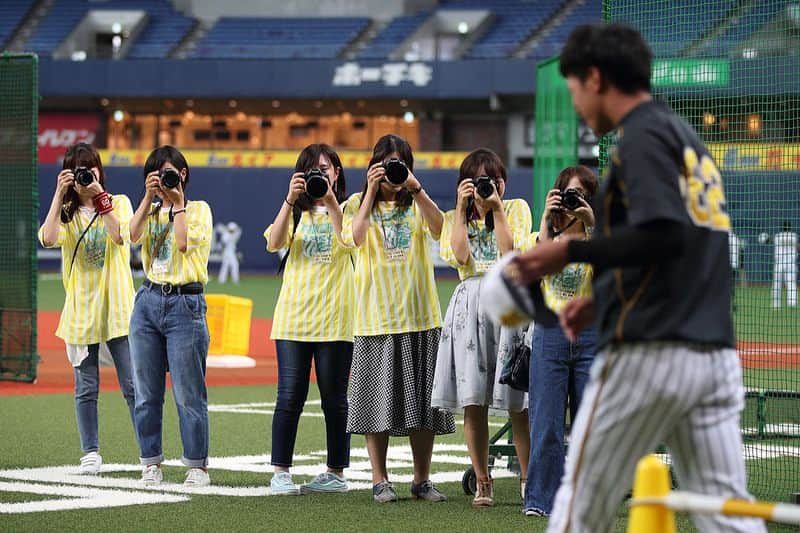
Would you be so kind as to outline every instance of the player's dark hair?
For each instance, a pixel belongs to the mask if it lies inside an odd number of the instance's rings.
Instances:
[[[376,143],[373,150],[373,154],[368,164],[368,168],[376,163],[385,161],[392,153],[397,153],[399,157],[406,165],[410,172],[413,172],[413,154],[409,143],[404,139],[396,135],[389,134],[380,138]],[[403,209],[409,207],[412,202],[412,195],[405,189],[403,189],[396,194],[395,198],[397,207]],[[366,179],[362,192],[361,203],[366,195],[368,182]],[[374,209],[377,204],[378,195],[370,208]]]
[[[98,181],[104,191],[106,177],[101,160],[100,156],[95,147],[87,143],[79,142],[68,147],[65,153],[62,164],[62,169],[74,170],[79,167],[83,167],[90,169],[95,167],[98,168],[99,174]],[[66,192],[63,199],[62,209],[60,216],[62,223],[67,223],[71,221],[80,204],[78,193],[73,187],[69,187]]]
[[[590,67],[596,67],[606,81],[624,93],[633,94],[639,91],[650,91],[652,53],[647,43],[639,32],[634,28],[625,24],[615,23],[577,26],[570,34],[561,52],[559,69],[562,76],[576,76],[582,81],[586,79]]]
[[[584,165],[577,165],[564,168],[557,177],[553,188],[564,192],[572,178],[577,176],[586,195],[587,202],[591,203],[591,199],[596,193],[598,186],[598,181],[593,171]],[[554,230],[563,230],[567,222],[566,216],[563,212],[552,211],[548,221],[548,231],[552,237]]]

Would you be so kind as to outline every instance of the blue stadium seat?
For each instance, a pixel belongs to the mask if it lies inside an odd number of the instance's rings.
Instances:
[[[409,36],[430,16],[430,11],[422,11],[413,15],[396,17],[369,43],[359,53],[357,57],[360,59],[385,59]]]
[[[284,59],[306,58],[323,59],[334,59],[369,25],[369,19],[358,17],[304,18],[259,18],[221,17],[195,48],[192,57],[221,59],[236,58],[261,58]]]
[[[43,56],[50,56],[69,35],[90,10],[100,11],[117,10],[142,10],[148,13],[147,24],[128,51],[128,58],[166,58],[174,47],[177,46],[194,25],[194,20],[184,16],[175,10],[169,0],[109,0],[102,3],[91,2],[87,0],[56,0],[49,13],[41,22],[34,34],[26,44],[26,49],[31,50]]]
[[[749,11],[736,18],[727,26],[723,32],[708,42],[693,55],[707,57],[726,57],[740,44],[765,24],[772,21],[781,11],[785,9],[790,0],[771,0],[767,2],[753,2]]]
[[[507,57],[512,53],[536,30],[540,27],[561,7],[563,0],[540,0],[536,2],[521,0],[449,0],[442,3],[439,10],[452,10],[479,9],[492,11],[495,17],[495,22],[485,35],[467,51],[466,57],[475,59],[502,58]]]
[[[551,29],[536,45],[529,53],[529,57],[540,59],[548,58],[559,54],[563,45],[572,29],[579,25],[596,23],[601,21],[601,16],[602,0],[587,0],[586,2],[578,6],[572,11],[558,24]]]
[[[4,48],[19,25],[23,20],[35,2],[35,0],[3,0],[0,4],[0,47]]]

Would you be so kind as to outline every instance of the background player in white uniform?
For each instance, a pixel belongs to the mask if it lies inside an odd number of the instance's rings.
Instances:
[[[787,295],[787,307],[797,307],[797,266],[798,234],[792,231],[792,227],[790,221],[784,221],[781,232],[774,235],[774,271],[772,291],[773,308],[780,308],[782,301],[782,287],[786,285]]]
[[[219,275],[219,282],[222,284],[226,283],[229,271],[234,284],[239,284],[239,260],[237,256],[237,245],[242,233],[241,226],[232,221],[220,228],[220,240],[222,247],[222,257]]]
[[[637,30],[621,24],[576,27],[561,53],[560,71],[566,79],[575,107],[597,135],[617,129],[618,143],[610,155],[608,172],[595,204],[597,228],[591,241],[545,242],[515,259],[519,282],[527,284],[572,262],[590,262],[595,268],[593,297],[573,298],[559,316],[567,337],[573,338],[596,317],[600,349],[572,429],[565,471],[549,525],[549,532],[603,532],[611,530],[619,505],[632,483],[636,462],[663,441],[668,445],[680,486],[690,491],[725,497],[748,498],[739,420],[744,401],[741,371],[736,351],[730,307],[730,269],[727,233],[730,229],[721,176],[703,143],[684,121],[664,105],[653,101],[650,92],[651,52]],[[700,531],[765,532],[762,520],[700,514],[692,516]]]

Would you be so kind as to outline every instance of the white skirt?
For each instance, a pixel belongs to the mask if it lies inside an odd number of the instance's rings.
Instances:
[[[437,357],[431,402],[431,406],[456,411],[470,405],[488,406],[493,409],[520,412],[526,409],[528,402],[527,393],[515,390],[498,382],[503,367],[516,348],[524,342],[526,328],[509,328],[496,325],[491,321],[482,307],[479,296],[483,277],[473,277],[465,280],[457,286],[450,301],[443,324]]]

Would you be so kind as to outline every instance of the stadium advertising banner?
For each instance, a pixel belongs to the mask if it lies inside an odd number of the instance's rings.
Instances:
[[[100,115],[91,113],[40,113],[38,120],[38,162],[44,164],[58,163],[64,155],[67,147],[78,142],[94,143],[100,126]]]
[[[800,171],[800,144],[769,144],[747,143],[720,143],[706,145],[721,171]]]
[[[294,168],[298,151],[287,151],[205,150],[182,150],[190,167],[247,168]],[[457,169],[469,152],[415,152],[414,169]],[[106,166],[132,167],[142,167],[150,151],[140,150],[100,150],[101,157]],[[339,151],[344,168],[367,168],[372,153],[365,151]]]

